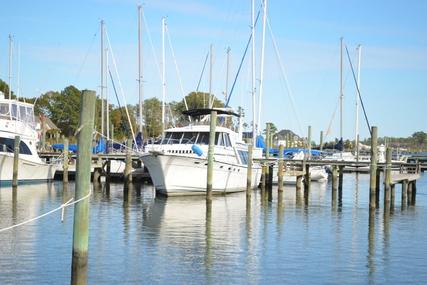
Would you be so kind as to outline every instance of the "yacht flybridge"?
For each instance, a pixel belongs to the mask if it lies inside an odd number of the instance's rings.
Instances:
[[[194,118],[203,118],[196,124],[191,124],[187,126],[167,129],[160,143],[147,145],[146,152],[140,157],[147,168],[153,181],[154,186],[159,193],[166,195],[197,195],[206,193],[207,177],[207,160],[209,140],[209,125],[201,123],[208,121],[211,110],[217,111],[219,120],[223,122],[224,116],[239,115],[223,109],[194,109],[183,113]],[[216,130],[214,151],[213,192],[217,194],[241,191],[246,190],[248,155],[248,145],[243,142],[239,133],[225,126],[217,126]],[[256,187],[259,183],[261,175],[261,168],[254,164],[252,170],[252,187]],[[263,149],[253,148],[253,158],[261,158]]]
[[[0,183],[4,184],[11,183],[13,171],[14,151],[14,142],[15,136],[20,136],[18,171],[18,183],[26,183],[38,181],[44,181],[53,179],[56,169],[56,165],[47,164],[38,156],[36,147],[38,139],[34,117],[34,109],[32,104],[9,99],[5,99],[3,94],[0,94]]]

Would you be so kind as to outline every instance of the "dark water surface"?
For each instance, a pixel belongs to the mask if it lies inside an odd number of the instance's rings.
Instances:
[[[90,226],[88,284],[306,284],[310,283],[349,284],[381,284],[424,283],[427,277],[427,180],[425,176],[417,183],[417,205],[401,209],[400,186],[396,187],[396,205],[390,214],[384,214],[381,195],[381,207],[373,215],[369,216],[369,175],[345,174],[342,203],[331,204],[331,184],[313,184],[307,202],[303,192],[297,193],[294,187],[286,187],[282,198],[274,188],[271,201],[262,198],[259,190],[254,191],[250,203],[246,204],[245,192],[214,198],[211,213],[207,212],[204,197],[170,198],[157,197],[151,185],[137,186],[125,195],[122,184],[112,184],[109,192],[104,188],[95,188],[90,201]],[[71,263],[73,208],[68,208],[62,224],[60,211],[27,225],[0,233],[0,284],[69,284]],[[17,197],[13,197],[11,188],[0,188],[0,229],[50,211],[74,195],[74,183],[64,191],[61,183],[20,186]]]

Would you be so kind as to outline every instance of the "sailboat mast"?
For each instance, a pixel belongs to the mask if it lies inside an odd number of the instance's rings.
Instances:
[[[21,66],[20,68],[21,62],[21,56],[20,45],[18,42],[17,53],[17,61],[18,59],[17,68],[17,89],[16,87],[17,93],[17,98],[19,98],[21,94],[20,93],[20,74]]]
[[[104,107],[105,109],[104,102],[104,95],[105,97],[104,90],[105,86],[103,85],[105,84],[104,80],[105,76],[104,57],[105,50],[104,52],[104,22],[105,21],[101,20],[100,25],[100,35],[101,33],[100,40],[100,45],[101,55],[100,59],[101,67],[101,76],[100,80],[101,80],[100,88],[101,94],[101,136],[105,135],[104,134]]]
[[[344,98],[343,89],[343,37],[341,37],[340,40],[340,137],[342,143],[343,141],[343,96]],[[341,154],[341,159],[342,157],[343,145],[342,147]]]
[[[226,77],[225,94],[225,101],[223,102],[227,102],[228,96],[228,92],[229,76],[229,72],[230,56],[230,52],[231,50],[229,46],[227,49],[227,62],[226,73]]]
[[[361,56],[362,46],[359,44],[357,48],[358,52],[358,57],[357,76],[357,81],[356,100],[356,116],[355,135],[355,145],[356,151],[355,150],[357,162],[359,158],[359,97],[358,90],[360,90],[360,76],[361,60]]]
[[[12,35],[9,34],[9,67],[8,71],[9,87],[9,98],[7,99],[12,99],[12,79],[12,56],[13,50],[12,39]]]
[[[255,75],[256,77],[255,70],[255,0],[252,0],[252,6],[251,13],[252,11],[251,20],[251,25],[252,47],[252,58],[251,67],[252,77],[251,81],[252,105],[252,133],[253,143],[257,142],[256,141],[257,127],[256,122],[257,124],[256,115],[256,96]]]
[[[211,43],[210,48],[210,62],[209,79],[209,103],[208,107],[211,108],[213,107],[213,103],[212,88],[212,81],[213,57],[213,46]]]
[[[260,123],[261,118],[262,100],[264,85],[263,81],[264,73],[264,65],[265,45],[265,31],[266,27],[267,7],[267,0],[263,0],[263,17],[262,38],[261,54],[260,71],[260,86],[259,93],[258,114],[258,124],[256,125],[260,126],[261,122]]]
[[[165,104],[166,90],[165,71],[165,28],[166,22],[165,24],[165,19],[163,16],[162,21],[162,135],[164,134],[165,126]]]
[[[106,133],[107,141],[110,140],[110,125],[109,108],[109,104],[108,85],[107,75],[109,67],[108,54],[108,49],[106,49],[105,52],[105,66],[104,70],[105,70],[104,74],[105,78],[105,89],[106,107]]]
[[[142,16],[142,7],[140,4],[138,7],[138,83],[139,105],[139,131],[142,135],[143,121],[143,84],[142,65],[142,20],[141,22]]]

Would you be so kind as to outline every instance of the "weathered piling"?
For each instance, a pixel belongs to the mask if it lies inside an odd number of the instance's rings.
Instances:
[[[310,166],[307,162],[305,165],[304,185],[304,191],[308,193],[310,190],[311,184],[310,167]]]
[[[250,197],[251,196],[252,188],[252,176],[253,158],[253,147],[252,143],[248,145],[248,156],[247,175],[247,180],[246,195]]]
[[[84,90],[81,96],[79,131],[78,136],[78,151],[76,175],[75,200],[82,199],[90,194],[91,157],[92,153],[92,138],[94,121],[95,105],[96,96],[94,91],[90,91]],[[89,227],[89,198],[82,200],[75,204],[74,214],[73,237],[72,261],[71,284],[87,284],[88,241]]]
[[[265,156],[267,160],[270,158],[270,150],[271,146],[270,141],[270,123],[266,123],[266,152]],[[269,169],[267,166],[266,171],[266,178],[268,178],[269,173]]]
[[[207,181],[206,202],[211,204],[212,200],[212,192],[213,174],[214,152],[215,138],[216,120],[217,116],[217,112],[215,111],[211,111],[210,118],[210,130],[209,139],[208,156],[207,177]]]
[[[338,167],[339,171],[338,176],[339,174],[338,185],[338,192],[342,193],[343,185],[343,181],[344,167],[345,166],[341,165]]]
[[[375,186],[376,190],[375,197],[376,204],[376,208],[379,208],[380,202],[380,195],[381,189],[380,185],[381,179],[381,168],[379,167],[377,167],[376,176]]]
[[[408,180],[404,180],[402,181],[401,198],[401,208],[404,209],[406,208],[407,198],[407,192],[408,184]]]
[[[106,164],[106,190],[108,193],[110,189],[111,175],[111,160],[109,159],[107,159]]]
[[[417,190],[416,185],[416,180],[415,180],[411,182],[412,186],[412,190],[411,205],[415,206],[416,202],[416,194]]]
[[[128,139],[127,142],[127,149],[126,154],[125,167],[124,174],[125,182],[127,185],[131,183],[132,183],[132,143],[133,143],[132,139]]]
[[[413,190],[413,186],[412,181],[410,181],[408,182],[407,193],[407,201],[408,199],[407,203],[408,205],[412,205]]]
[[[261,190],[264,191],[266,187],[266,181],[267,177],[266,173],[267,173],[266,169],[267,167],[265,163],[262,163],[261,168],[262,166],[261,179]]]
[[[279,147],[279,152],[278,169],[278,191],[281,192],[283,191],[283,174],[284,169],[283,152],[284,148],[282,144]]]
[[[338,188],[338,166],[336,165],[332,165],[332,190],[333,192],[337,192]]]
[[[391,194],[391,150],[392,149],[388,148],[386,150],[386,164],[384,180],[384,207],[389,206],[390,206]]]
[[[43,114],[40,118],[41,135],[40,148],[43,151],[45,151],[46,135],[45,117]]]
[[[302,183],[303,177],[302,175],[297,175],[296,178],[296,191],[298,192],[300,191],[302,187]]]
[[[20,136],[15,136],[14,145],[14,153],[13,168],[12,183],[12,187],[15,188],[18,186],[18,178],[19,158],[20,140]]]
[[[63,183],[68,183],[69,179],[68,178],[69,160],[69,142],[67,138],[64,138],[64,142],[63,159]]]
[[[343,186],[343,181],[344,167],[345,166],[341,165],[339,167],[339,171],[338,188],[338,202],[339,206],[342,206],[342,202]]]
[[[376,195],[377,187],[376,189],[377,168],[377,127],[372,125],[371,130],[371,153],[370,174],[370,198],[369,202],[370,208],[375,208],[376,206]]]

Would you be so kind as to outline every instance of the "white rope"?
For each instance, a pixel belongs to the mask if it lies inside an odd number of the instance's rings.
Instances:
[[[61,210],[66,207],[73,205],[81,201],[90,197],[92,193],[92,191],[93,190],[89,189],[89,193],[85,196],[73,202],[70,202],[75,198],[72,198],[68,201],[60,206],[48,212],[38,216],[25,221],[8,227],[1,229],[0,228],[0,233],[17,227],[21,226],[40,219],[57,211]]]

